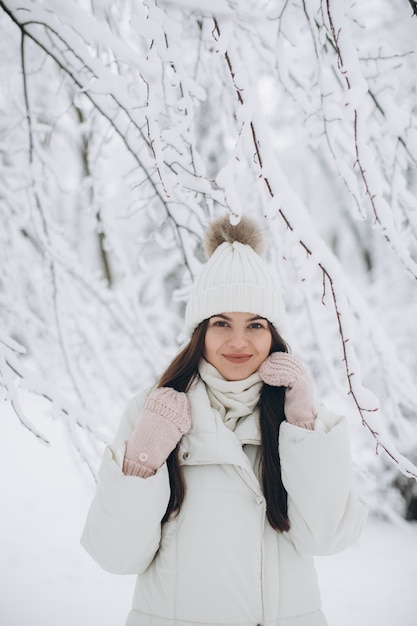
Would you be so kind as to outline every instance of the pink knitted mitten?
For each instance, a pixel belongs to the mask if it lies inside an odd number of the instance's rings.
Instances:
[[[136,427],[126,444],[126,449],[123,467],[123,474],[146,478],[154,474],[158,468],[162,466],[183,435],[187,433],[191,426],[191,413],[188,398],[186,394],[167,387],[163,387],[152,391],[149,395]]]
[[[282,386],[286,387],[284,406],[284,410],[287,421],[291,424],[312,430],[314,427],[314,421],[317,415],[314,405],[313,396],[313,384],[309,373],[302,363],[298,359],[293,356],[283,352],[274,352],[262,363],[259,369],[259,373],[263,381],[267,384],[273,386]]]

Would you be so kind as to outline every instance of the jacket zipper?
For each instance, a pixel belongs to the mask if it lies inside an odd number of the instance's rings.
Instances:
[[[247,472],[239,466],[234,466],[238,473],[251,490],[255,495],[257,504],[263,506],[261,525],[260,542],[260,552],[261,556],[260,561],[260,585],[262,618],[260,623],[255,626],[261,626],[265,621],[264,617],[265,615],[264,586],[264,535],[266,512],[266,506],[264,494],[248,480]]]

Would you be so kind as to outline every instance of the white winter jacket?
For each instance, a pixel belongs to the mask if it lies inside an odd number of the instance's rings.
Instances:
[[[97,491],[89,512],[82,538],[83,546],[103,568],[113,573],[138,575],[133,604],[125,626],[324,626],[328,623],[320,609],[320,598],[312,555],[330,554],[344,549],[357,539],[366,518],[366,508],[353,490],[349,444],[344,419],[336,419],[321,410],[317,421],[318,430],[310,431],[282,422],[279,447],[283,480],[289,496],[290,532],[278,533],[268,523],[264,496],[256,475],[256,461],[260,440],[256,415],[240,420],[234,432],[225,427],[219,413],[211,408],[204,383],[199,380],[189,393],[192,413],[192,429],[181,441],[181,455],[187,488],[186,497],[179,515],[161,526],[160,522],[167,508],[170,492],[167,466],[163,466],[148,479],[123,475],[121,468],[126,441],[135,426],[145,394],[131,402],[119,428],[116,444],[106,449],[99,475]]]

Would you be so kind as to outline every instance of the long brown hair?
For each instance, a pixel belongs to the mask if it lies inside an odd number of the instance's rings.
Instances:
[[[274,387],[264,384],[262,388],[258,405],[260,416],[260,423],[262,447],[261,452],[261,472],[263,492],[267,503],[267,517],[272,527],[276,530],[281,532],[289,530],[289,523],[287,509],[287,493],[282,483],[280,461],[278,451],[279,429],[281,422],[285,419],[284,410],[285,387]],[[195,330],[190,341],[173,360],[159,380],[158,387],[169,387],[181,392],[187,392],[198,375],[198,365],[204,350],[205,335],[209,320],[205,319]],[[162,523],[168,520],[172,514],[178,514],[185,496],[185,483],[181,465],[179,461],[179,444],[167,458],[171,493],[169,502]],[[289,352],[288,346],[273,325],[268,322],[269,327],[272,337],[271,352]]]

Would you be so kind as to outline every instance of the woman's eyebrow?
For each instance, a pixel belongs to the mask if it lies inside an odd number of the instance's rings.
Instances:
[[[216,314],[211,317],[216,318],[221,318],[227,321],[232,321],[232,318],[224,314]],[[266,321],[266,318],[256,315],[246,319],[245,321],[252,321],[261,320]]]

